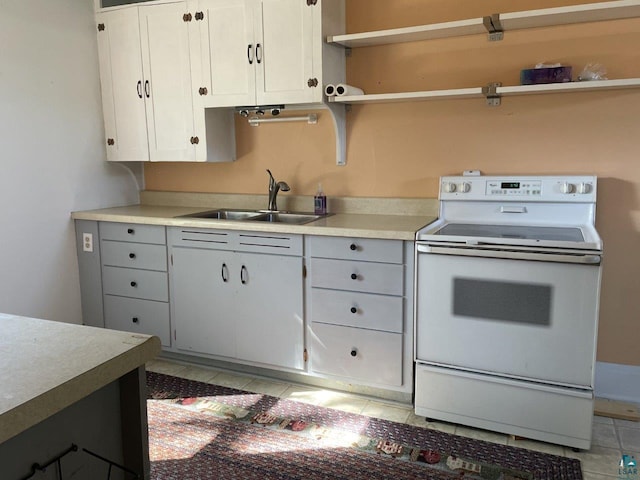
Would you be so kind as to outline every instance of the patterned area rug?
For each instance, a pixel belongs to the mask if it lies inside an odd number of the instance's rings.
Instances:
[[[582,480],[580,464],[577,460],[457,436],[427,429],[335,410],[156,373],[147,372],[151,473],[152,480],[224,479],[263,480],[404,480],[423,479],[446,480],[456,479],[515,480]]]

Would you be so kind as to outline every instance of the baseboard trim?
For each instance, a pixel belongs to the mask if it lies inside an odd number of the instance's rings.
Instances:
[[[634,366],[602,362],[596,362],[594,391],[595,397],[640,404],[640,366]]]

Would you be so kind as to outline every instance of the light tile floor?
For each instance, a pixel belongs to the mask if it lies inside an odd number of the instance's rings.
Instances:
[[[640,461],[640,422],[635,422],[594,416],[592,446],[589,451],[574,452],[571,448],[531,440],[515,439],[511,436],[444,422],[427,422],[424,417],[415,416],[411,407],[390,402],[378,401],[366,397],[308,386],[304,386],[266,378],[159,359],[148,363],[147,370],[180,377],[298,401],[316,405],[437,430],[462,436],[580,459],[585,480],[640,479],[640,475],[625,476],[619,474],[619,465],[623,454],[631,455]]]

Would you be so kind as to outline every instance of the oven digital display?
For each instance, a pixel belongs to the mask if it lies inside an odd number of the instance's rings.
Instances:
[[[520,187],[520,182],[502,182],[501,184],[501,188],[504,189],[519,189]]]

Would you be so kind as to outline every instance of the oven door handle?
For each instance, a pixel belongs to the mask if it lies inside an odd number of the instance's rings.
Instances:
[[[477,249],[434,246],[427,244],[417,244],[417,253],[439,254],[461,256],[492,258],[522,260],[581,264],[598,266],[601,262],[601,256],[594,254],[566,254],[516,251],[501,250]]]

